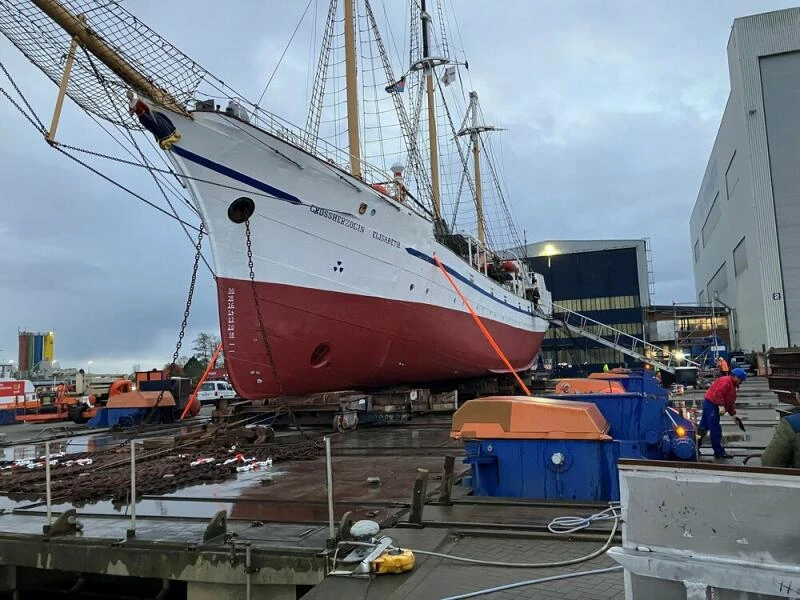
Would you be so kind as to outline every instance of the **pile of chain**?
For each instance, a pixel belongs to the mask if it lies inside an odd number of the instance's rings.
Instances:
[[[268,469],[267,464],[290,460],[314,460],[324,452],[319,441],[302,436],[293,436],[263,444],[242,444],[243,438],[240,430],[211,431],[192,439],[178,439],[168,448],[136,448],[136,484],[137,496],[167,494],[189,486],[220,482],[236,477],[237,470]],[[118,446],[112,452],[78,453],[51,458],[51,496],[54,504],[68,503],[79,507],[87,503],[109,500],[117,507],[128,503],[130,490],[130,446]],[[0,472],[0,493],[16,501],[42,501],[46,498],[45,469],[11,464]],[[43,457],[37,457],[37,462],[44,462]],[[86,459],[93,459],[88,465]]]

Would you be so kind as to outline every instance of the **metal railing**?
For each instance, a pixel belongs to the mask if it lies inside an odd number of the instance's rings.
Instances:
[[[684,362],[688,366],[701,368],[700,364],[690,359],[680,356],[675,352],[669,352],[660,347],[625,332],[554,303],[550,303],[554,323],[565,327],[574,333],[581,335],[627,355],[674,374],[676,363]]]
[[[204,100],[225,101],[231,100],[238,103],[247,114],[247,119],[226,113],[262,130],[349,174],[351,173],[350,164],[351,156],[348,150],[338,147],[324,138],[318,136],[314,136],[303,128],[264,109],[243,98],[203,95]],[[360,159],[362,180],[367,183],[385,183],[391,181],[395,178],[389,171]],[[208,112],[217,112],[210,109],[196,109]],[[225,113],[224,109],[220,108],[219,112]],[[193,106],[188,110],[195,110]]]

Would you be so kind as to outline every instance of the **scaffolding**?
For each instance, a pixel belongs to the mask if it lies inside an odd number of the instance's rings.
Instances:
[[[674,347],[676,352],[680,352],[701,364],[716,364],[723,341],[730,343],[729,326],[730,310],[726,307],[712,301],[711,305],[703,305],[673,302]]]

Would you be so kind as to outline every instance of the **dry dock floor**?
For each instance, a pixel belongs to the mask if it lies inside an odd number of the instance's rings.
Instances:
[[[59,579],[44,577],[44,573],[132,575],[158,582],[163,578],[179,581],[164,598],[239,598],[245,573],[243,547],[251,546],[254,589],[266,592],[253,598],[360,599],[437,599],[528,579],[613,565],[604,555],[576,566],[540,569],[516,569],[463,564],[441,558],[418,555],[415,569],[408,574],[379,576],[370,580],[324,577],[328,559],[322,553],[329,530],[324,457],[311,460],[284,460],[265,470],[240,473],[230,480],[186,487],[167,494],[144,495],[136,506],[136,536],[127,536],[132,524],[129,508],[103,501],[76,507],[83,532],[45,538],[42,527],[48,522],[44,501],[16,501],[0,495],[0,598],[3,598],[3,565],[15,565],[21,597],[84,597],[55,594]],[[493,561],[546,562],[567,560],[589,554],[601,546],[610,532],[607,523],[596,524],[583,535],[554,536],[545,529],[554,516],[594,514],[604,506],[474,498],[457,482],[448,503],[438,501],[445,456],[455,456],[456,476],[464,472],[462,446],[449,438],[449,416],[414,418],[408,425],[365,428],[332,436],[332,446],[336,521],[349,510],[354,519],[367,518],[379,521],[398,546]],[[727,447],[736,456],[734,463],[760,452],[769,440],[777,418],[775,398],[761,377],[744,383],[738,405],[748,432],[742,434],[727,417],[723,419]],[[495,593],[485,597],[497,600],[532,598],[567,600],[624,598],[623,573],[616,572]],[[0,428],[0,461],[43,453],[44,427],[23,425]],[[429,471],[428,494],[421,525],[409,523],[412,491],[419,468]],[[73,438],[68,447],[71,452],[116,443],[120,438],[111,431]],[[209,535],[209,523],[220,510],[228,513],[227,529]],[[236,590],[234,595],[213,595],[214,586],[224,584]],[[691,392],[679,397],[689,403],[702,399],[702,392]],[[73,506],[57,502],[52,509],[56,515]],[[316,438],[324,432],[308,429],[305,433]],[[298,434],[288,431],[278,436],[290,438]],[[121,480],[120,489],[129,486],[129,480]]]

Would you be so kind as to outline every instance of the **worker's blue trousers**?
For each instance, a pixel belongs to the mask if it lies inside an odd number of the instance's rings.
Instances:
[[[715,404],[708,400],[703,400],[702,414],[699,427],[709,432],[712,447],[714,452],[714,456],[719,458],[725,455],[725,450],[722,445],[722,430],[720,420],[719,407]]]

